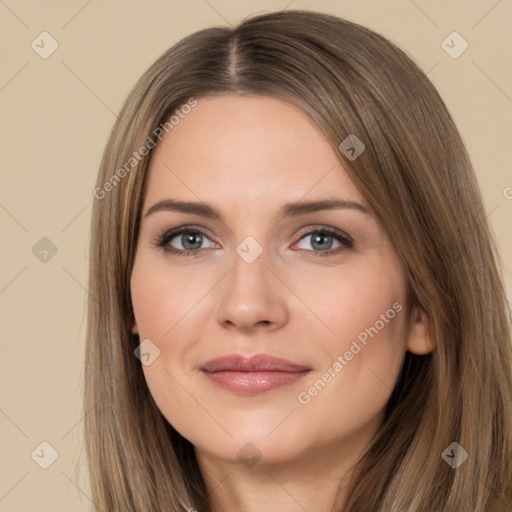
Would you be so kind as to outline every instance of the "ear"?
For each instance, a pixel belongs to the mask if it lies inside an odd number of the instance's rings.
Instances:
[[[424,355],[432,352],[435,348],[435,335],[434,335],[430,318],[427,314],[424,309],[417,305],[415,305],[411,310],[409,320],[409,331],[407,337],[407,350],[412,353],[418,355]]]
[[[134,321],[132,328],[132,334],[137,334],[138,336],[139,332],[138,327],[136,321]]]

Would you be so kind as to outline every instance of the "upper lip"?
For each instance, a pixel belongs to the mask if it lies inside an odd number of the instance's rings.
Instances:
[[[258,372],[269,371],[292,372],[300,372],[312,369],[309,367],[295,364],[287,360],[264,354],[260,354],[248,357],[237,354],[232,354],[221,356],[208,361],[200,366],[200,369],[209,372],[233,371],[242,372]]]

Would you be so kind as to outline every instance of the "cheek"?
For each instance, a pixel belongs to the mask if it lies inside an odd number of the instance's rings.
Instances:
[[[406,291],[405,280],[400,268],[391,261],[370,261],[363,264],[344,267],[308,278],[301,277],[296,279],[293,288],[297,295],[304,298],[311,314],[308,315],[311,328],[316,324],[318,331],[317,343],[322,345],[328,355],[336,356],[342,351],[349,350],[353,340],[358,340],[362,346],[370,346],[369,340],[374,340],[375,354],[381,357],[387,347],[392,356],[394,352],[392,348],[398,349],[397,353],[406,346],[403,329],[404,325]],[[383,339],[387,341],[379,345],[377,341]]]
[[[191,335],[202,320],[196,318],[201,312],[200,300],[213,286],[202,272],[193,273],[181,271],[145,255],[141,255],[134,265],[131,280],[131,293],[133,308],[141,342],[148,338],[158,347],[159,355],[151,364],[142,366],[145,379],[151,394],[161,412],[178,431],[188,433],[194,430],[194,423],[189,423],[188,419],[203,417],[204,412],[191,397],[190,393],[196,394],[190,383],[192,369],[187,358],[188,351],[195,345]],[[183,415],[182,411],[187,411],[191,414]]]
[[[199,276],[191,276],[190,272],[180,272],[179,268],[173,268],[161,261],[157,261],[143,256],[135,263],[131,280],[131,292],[132,302],[141,340],[145,338],[163,339],[172,335],[173,328],[184,318],[195,314],[194,306],[198,304],[207,289],[204,279]]]
[[[406,345],[405,331],[406,321],[406,289],[404,277],[399,268],[392,264],[384,266],[375,261],[375,265],[354,266],[342,276],[335,280],[335,284],[327,284],[323,287],[324,293],[315,292],[311,296],[312,304],[323,304],[322,309],[315,310],[333,332],[318,339],[324,356],[324,367],[303,388],[299,401],[310,414],[320,416],[328,414],[329,420],[327,429],[334,438],[341,425],[348,431],[356,432],[363,424],[372,422],[383,410],[393,390],[404,357]]]
[[[297,291],[308,298],[308,303],[322,326],[321,334],[316,339],[316,348],[323,364],[313,379],[304,387],[300,402],[314,409],[326,410],[336,404],[333,424],[347,423],[347,417],[370,417],[385,405],[393,389],[406,349],[405,327],[406,323],[406,283],[400,267],[392,261],[386,262],[382,260],[359,266],[355,265],[339,270],[335,278],[315,280],[316,287],[311,281]]]

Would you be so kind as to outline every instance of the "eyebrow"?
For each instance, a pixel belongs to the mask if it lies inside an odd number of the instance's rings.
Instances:
[[[364,214],[370,215],[369,208],[359,203],[352,201],[344,200],[337,198],[331,198],[329,199],[306,202],[293,202],[283,205],[279,213],[279,218],[290,217],[294,217],[323,210],[344,209],[348,209],[360,212]],[[171,211],[192,214],[219,221],[224,222],[224,217],[215,206],[204,202],[179,201],[174,199],[164,199],[152,205],[147,211],[144,216],[146,218],[153,213],[161,211]]]

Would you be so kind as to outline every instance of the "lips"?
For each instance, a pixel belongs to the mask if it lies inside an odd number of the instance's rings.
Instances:
[[[263,354],[247,357],[237,354],[233,354],[213,359],[201,365],[200,370],[211,382],[217,386],[237,394],[250,395],[258,394],[284,386],[292,384],[305,377],[312,369],[306,366],[293,363],[284,359],[278,358]]]
[[[309,367],[298,365],[286,360],[262,354],[248,357],[236,354],[223,356],[210,360],[201,366],[202,370],[210,372],[228,371],[245,372],[256,372],[260,371],[267,372],[275,371],[286,372],[299,372],[312,369]]]

